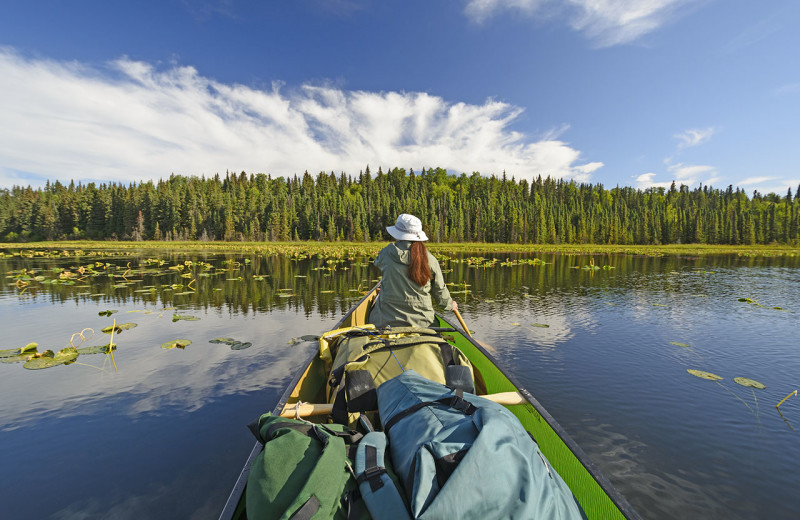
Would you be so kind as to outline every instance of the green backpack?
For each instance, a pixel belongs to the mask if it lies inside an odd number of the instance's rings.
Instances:
[[[369,518],[358,493],[357,484],[353,475],[351,450],[354,458],[354,449],[362,435],[338,424],[314,424],[306,421],[283,418],[267,413],[249,427],[265,447],[252,464],[245,493],[247,517],[253,519],[285,519],[289,520]]]

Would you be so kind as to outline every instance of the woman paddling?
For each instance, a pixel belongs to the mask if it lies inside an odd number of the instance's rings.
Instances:
[[[370,313],[370,322],[380,329],[387,326],[398,327],[431,327],[435,321],[432,297],[447,311],[458,309],[457,303],[452,299],[448,290],[444,283],[442,272],[438,262],[428,251],[423,242],[428,240],[420,220],[413,215],[400,214],[395,225],[386,228],[389,234],[398,241],[389,244],[380,251],[373,264],[381,269],[383,275],[379,294]]]

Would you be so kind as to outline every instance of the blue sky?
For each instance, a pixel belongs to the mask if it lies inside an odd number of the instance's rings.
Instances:
[[[130,182],[168,177],[171,173],[206,176],[231,170],[286,175],[332,171],[357,175],[362,169],[444,167],[453,172],[500,174],[529,179],[539,174],[613,186],[706,185],[784,194],[800,184],[800,2],[793,0],[437,0],[410,2],[366,0],[222,1],[45,1],[7,3],[0,18],[0,187],[69,180]]]

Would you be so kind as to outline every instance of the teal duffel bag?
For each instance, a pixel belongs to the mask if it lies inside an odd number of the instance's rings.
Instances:
[[[385,433],[388,437],[393,467],[404,487],[405,496],[411,518],[430,519],[470,519],[481,520],[502,518],[564,520],[586,518],[569,488],[551,466],[517,418],[502,406],[474,395],[453,390],[409,370],[378,387],[378,406]],[[366,486],[361,485],[362,495],[373,517],[380,518],[382,505],[387,502],[374,500]]]

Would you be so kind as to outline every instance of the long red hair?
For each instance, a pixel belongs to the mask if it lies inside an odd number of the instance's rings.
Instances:
[[[410,248],[411,256],[408,272],[410,279],[420,286],[424,286],[432,278],[430,266],[428,262],[428,256],[427,249],[422,241],[413,241]]]

